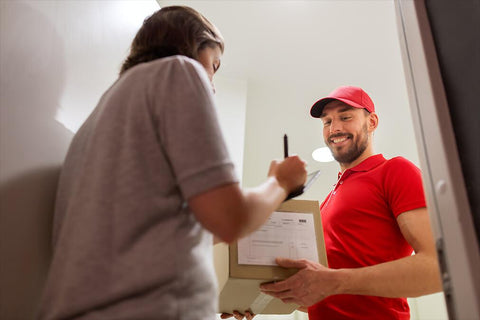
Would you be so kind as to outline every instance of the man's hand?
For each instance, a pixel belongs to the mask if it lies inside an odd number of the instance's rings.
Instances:
[[[296,268],[300,270],[297,273],[285,280],[280,282],[261,285],[260,289],[264,293],[280,299],[285,303],[294,303],[303,306],[310,306],[318,302],[331,295],[339,293],[341,281],[337,270],[327,268],[318,263],[303,259],[301,260],[295,260],[283,258],[276,258],[277,265],[287,268]]]

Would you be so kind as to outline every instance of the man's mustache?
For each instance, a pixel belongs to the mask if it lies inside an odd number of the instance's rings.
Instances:
[[[328,138],[329,141],[336,138],[343,137],[352,138],[353,136],[352,134],[346,133],[337,133],[330,135]]]

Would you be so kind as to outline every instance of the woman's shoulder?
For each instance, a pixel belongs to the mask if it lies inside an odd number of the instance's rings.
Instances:
[[[131,68],[124,73],[120,78],[135,78],[142,75],[146,75],[160,72],[163,73],[173,72],[176,73],[187,73],[198,72],[202,68],[199,62],[191,58],[181,55],[172,56],[161,58],[146,62],[141,63]]]
[[[184,83],[185,85],[193,79],[202,79],[206,77],[206,73],[201,64],[197,61],[191,58],[181,55],[174,55],[139,64],[126,71],[120,78],[120,81],[129,85],[134,85],[140,83],[149,84],[157,86],[159,82],[165,83]]]
[[[154,60],[146,63],[145,67],[149,69],[154,68],[165,68],[184,69],[188,71],[197,71],[198,73],[199,68],[202,68],[201,64],[197,61],[193,59],[186,56],[180,55],[171,56]]]

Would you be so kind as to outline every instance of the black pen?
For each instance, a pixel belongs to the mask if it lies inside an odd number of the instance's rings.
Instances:
[[[288,156],[288,138],[286,134],[284,134],[284,158],[287,158]]]

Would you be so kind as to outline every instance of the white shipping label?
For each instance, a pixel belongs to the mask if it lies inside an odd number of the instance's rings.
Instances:
[[[275,260],[276,257],[281,257],[293,259],[306,259],[317,262],[319,261],[315,232],[314,219],[313,215],[309,213],[274,212],[262,227],[248,236],[238,241],[238,264],[257,265],[276,265]]]

